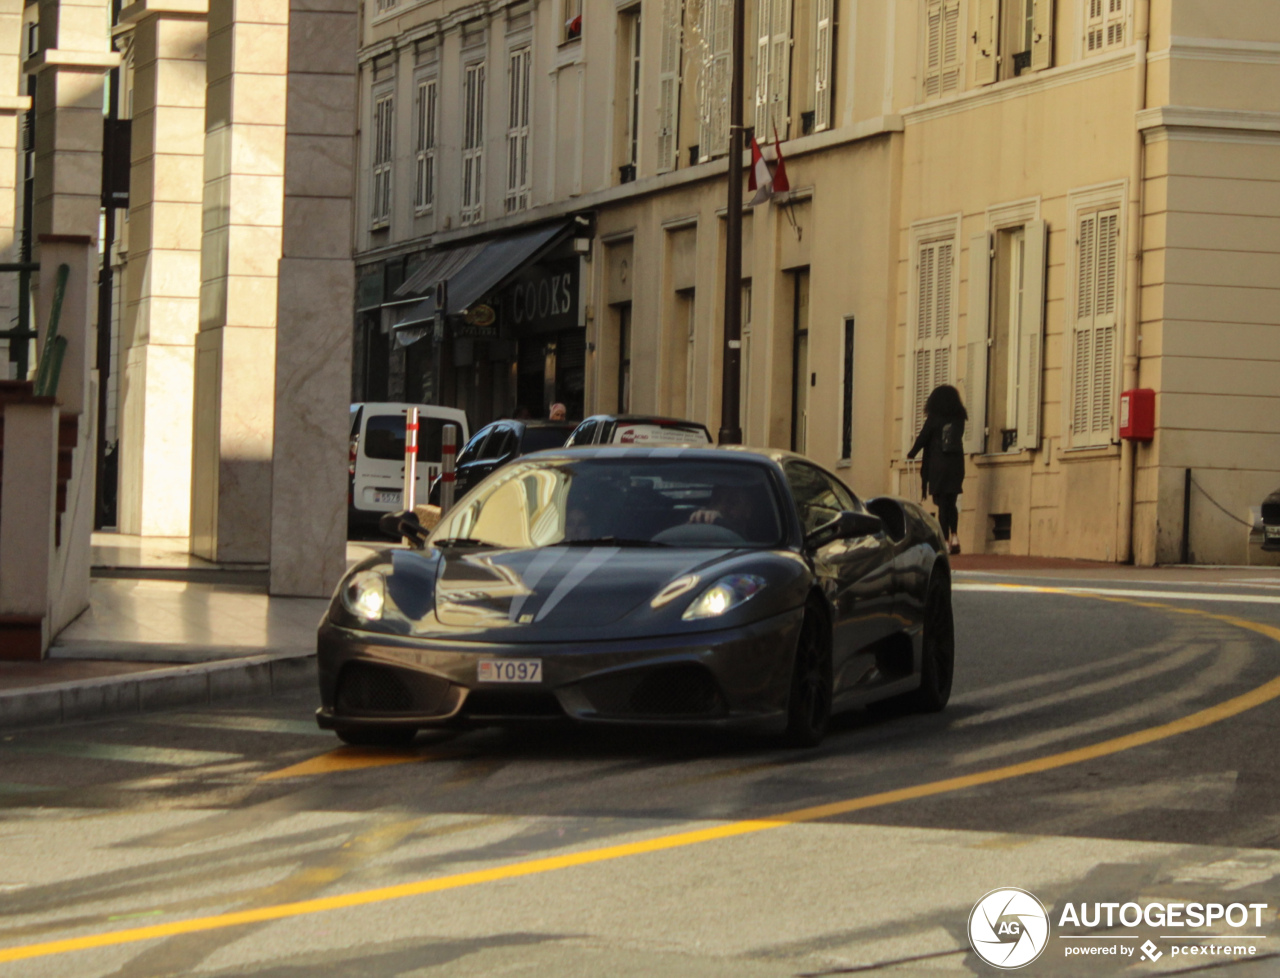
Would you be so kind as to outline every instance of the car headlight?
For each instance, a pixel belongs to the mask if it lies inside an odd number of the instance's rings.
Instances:
[[[681,617],[686,621],[716,617],[722,615],[746,602],[765,587],[766,581],[760,576],[748,574],[734,574],[723,577],[707,589],[687,608]]]
[[[341,597],[343,605],[348,612],[359,619],[372,622],[380,620],[387,606],[386,581],[382,572],[371,569],[357,572],[342,586]]]

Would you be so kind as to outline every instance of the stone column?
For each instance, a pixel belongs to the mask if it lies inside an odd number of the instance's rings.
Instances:
[[[209,10],[200,313],[195,359],[195,418],[192,481],[191,544],[193,553],[219,562],[265,562],[269,559],[278,269],[282,235],[288,16],[288,0],[211,0]]]
[[[155,536],[188,536],[190,523],[194,350],[199,321],[201,210],[204,187],[206,0],[139,0],[121,10],[120,23],[133,25],[134,72],[128,263],[124,282],[122,414],[119,521],[121,532]]]
[[[354,310],[353,217],[357,76],[358,0],[290,0],[289,59],[283,254],[279,268],[272,503],[270,587],[271,593],[328,597],[345,569],[347,458],[351,364],[351,318]]]

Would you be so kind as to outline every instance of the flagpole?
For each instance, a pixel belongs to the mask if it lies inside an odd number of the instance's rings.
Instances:
[[[745,0],[733,0],[731,76],[729,113],[730,123],[728,167],[728,211],[726,221],[726,247],[724,307],[724,336],[721,425],[718,438],[720,444],[742,444],[742,432],[740,418],[742,216],[742,159],[744,150],[743,109],[744,40]]]

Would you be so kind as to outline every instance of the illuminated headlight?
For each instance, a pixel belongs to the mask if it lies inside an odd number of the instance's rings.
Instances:
[[[734,574],[723,577],[702,593],[687,609],[682,616],[683,620],[696,620],[720,616],[744,603],[765,587],[766,581],[759,576],[747,574]]]
[[[385,577],[380,571],[371,569],[357,572],[343,585],[341,593],[342,603],[348,612],[359,619],[372,622],[381,619],[387,604]]]

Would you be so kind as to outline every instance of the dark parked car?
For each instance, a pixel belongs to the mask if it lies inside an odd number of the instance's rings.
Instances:
[[[1262,549],[1268,551],[1280,551],[1280,488],[1266,498],[1261,507],[1261,514],[1263,522],[1263,536]]]
[[[713,440],[706,426],[699,422],[646,415],[595,415],[585,419],[574,430],[565,443],[566,447],[616,444],[654,447],[662,445],[693,444],[712,444]]]
[[[912,709],[940,711],[950,698],[954,650],[949,566],[938,523],[915,503],[888,497],[862,503],[836,476],[790,452],[733,448],[670,450],[611,447],[544,452],[504,467],[477,486],[434,528],[423,549],[386,550],[353,567],[341,584],[318,631],[320,725],[350,743],[406,743],[421,727],[553,719],[592,723],[688,724],[779,732],[793,745],[813,745],[821,739],[833,711],[895,697]]]
[[[455,501],[487,475],[523,455],[546,449],[563,447],[567,438],[575,428],[577,422],[538,420],[523,421],[507,419],[494,422],[480,429],[459,451],[455,463]],[[429,502],[438,506],[440,501],[440,484],[438,480],[431,487]]]

